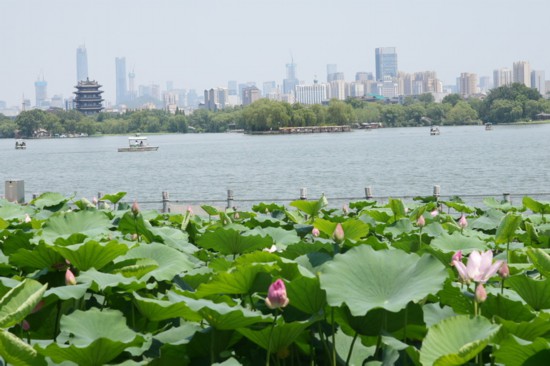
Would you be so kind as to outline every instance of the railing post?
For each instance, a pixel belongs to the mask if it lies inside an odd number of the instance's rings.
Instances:
[[[367,186],[369,187],[365,187],[365,196],[367,200],[369,200],[373,198],[372,190],[371,186]]]
[[[97,196],[96,208],[100,208],[100,204],[104,203],[103,202],[101,199],[103,196],[103,192],[99,192],[98,191]]]
[[[433,196],[437,199],[435,200],[439,200],[440,194],[440,186],[438,185],[434,185],[433,190]]]
[[[169,206],[168,208],[169,198],[169,194],[167,191],[163,191],[162,194],[162,213],[166,213],[169,212]]]
[[[234,199],[233,190],[227,190],[227,204],[226,208],[229,209],[233,207],[233,203]]]
[[[503,193],[503,201],[509,203],[511,203],[510,193]]]
[[[300,200],[307,200],[307,189],[306,187],[302,187],[300,190]]]
[[[5,194],[4,196],[7,201],[19,203],[25,203],[25,199],[24,180],[6,180],[5,183]]]

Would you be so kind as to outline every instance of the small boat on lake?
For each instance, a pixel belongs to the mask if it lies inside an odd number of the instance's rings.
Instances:
[[[485,130],[492,130],[493,128],[493,127],[492,123],[486,123],[485,126]]]
[[[134,152],[153,151],[157,151],[159,147],[157,146],[153,146],[149,145],[147,137],[143,136],[135,135],[137,136],[132,136],[128,138],[129,147],[118,148],[118,152]]]
[[[26,142],[20,139],[18,139],[17,141],[16,139],[15,145],[15,149],[26,149]]]
[[[438,135],[440,134],[440,130],[439,130],[438,126],[431,126],[430,131],[430,135]]]

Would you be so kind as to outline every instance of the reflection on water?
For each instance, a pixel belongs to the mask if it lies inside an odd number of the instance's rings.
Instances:
[[[430,136],[428,128],[410,128],[363,130],[347,133],[271,136],[252,136],[233,133],[215,134],[155,135],[148,137],[152,144],[161,146],[157,152],[118,153],[116,148],[127,145],[127,136],[29,140],[27,150],[15,150],[12,139],[0,139],[0,180],[24,179],[27,200],[35,193],[53,191],[90,199],[98,193],[128,192],[125,200],[160,201],[162,191],[169,191],[171,199],[201,202],[208,200],[224,200],[228,189],[234,190],[235,200],[246,199],[272,201],[299,198],[300,187],[307,187],[308,198],[318,198],[323,192],[329,199],[339,197],[363,197],[365,186],[371,186],[375,196],[431,196],[435,184],[440,185],[442,195],[500,195],[505,192],[515,194],[548,192],[550,148],[547,143],[550,125],[516,126],[497,126],[487,132],[483,126],[459,127],[442,127],[440,136]]]

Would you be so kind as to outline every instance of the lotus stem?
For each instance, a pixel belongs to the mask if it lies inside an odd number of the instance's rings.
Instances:
[[[332,337],[332,356],[333,366],[336,366],[336,352],[335,333],[334,313],[334,307],[332,307],[331,310],[331,317]]]
[[[278,315],[278,310],[275,314],[274,320],[270,331],[268,345],[266,360],[266,366],[269,366],[270,364],[271,346],[272,336],[277,319]]]
[[[355,332],[353,339],[351,343],[347,358],[346,357],[346,361],[345,365],[349,365],[349,364],[351,357],[354,345],[355,342],[358,336],[358,332]]]

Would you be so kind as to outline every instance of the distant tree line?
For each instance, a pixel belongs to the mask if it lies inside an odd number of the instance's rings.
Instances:
[[[162,110],[150,110],[132,111],[122,114],[101,113],[93,116],[86,116],[76,111],[66,111],[60,110],[48,111],[34,110],[22,112],[14,121],[0,114],[0,137],[29,137],[42,128],[53,136],[57,134],[126,134],[139,132],[149,133],[223,132],[232,129],[241,129],[251,131],[266,131],[286,127],[330,125],[349,125],[365,123],[380,122],[387,127],[478,124],[489,122],[496,124],[535,120],[540,113],[550,114],[550,101],[542,98],[540,92],[517,83],[492,89],[484,99],[472,98],[463,99],[459,94],[448,94],[441,103],[435,103],[432,94],[424,94],[412,97],[406,97],[403,104],[388,104],[383,101],[375,102],[351,98],[344,101],[332,100],[326,105],[314,105],[292,104],[265,99],[261,99],[248,106],[229,108],[214,112],[200,109],[188,116],[178,112],[174,115]]]

